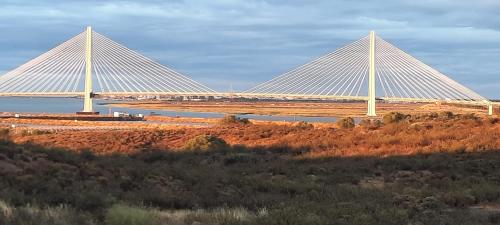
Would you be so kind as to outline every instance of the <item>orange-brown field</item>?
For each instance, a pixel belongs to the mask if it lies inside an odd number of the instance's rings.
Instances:
[[[366,115],[366,103],[345,103],[323,102],[229,102],[184,102],[152,101],[134,101],[129,102],[110,104],[110,106],[119,107],[141,108],[145,109],[202,112],[214,112],[234,114],[246,114],[244,113],[267,115],[286,115],[309,116],[349,116],[360,117]],[[483,115],[487,113],[486,107],[455,106],[443,104],[427,103],[377,103],[377,113],[381,115],[391,112],[399,112],[411,114],[418,114],[434,112],[450,111],[456,113],[474,113]]]
[[[212,119],[213,126],[207,127],[196,127],[169,125],[162,126],[140,125],[128,125],[146,129],[126,130],[65,131],[40,135],[33,135],[19,134],[13,136],[13,140],[18,143],[35,143],[45,146],[65,148],[75,150],[89,149],[97,153],[130,153],[148,149],[179,150],[189,140],[196,136],[204,134],[220,137],[230,144],[235,145],[243,145],[251,147],[260,146],[284,146],[294,149],[308,150],[307,156],[376,156],[401,155],[447,151],[476,151],[486,149],[500,149],[500,125],[496,119],[485,117],[472,117],[458,116],[453,119],[438,118],[408,121],[383,125],[379,128],[369,128],[358,126],[352,129],[341,129],[336,124],[328,123],[316,123],[312,126],[304,127],[300,123],[282,122],[265,122],[261,121],[250,125],[221,125],[216,123],[217,119]],[[204,121],[201,119],[187,119],[163,117],[155,117],[150,119],[170,121]],[[82,125],[95,124],[99,122],[76,122]],[[35,123],[45,121],[29,121]],[[59,120],[55,123],[65,123]],[[121,122],[111,122],[117,124]],[[71,124],[75,122],[66,122]]]

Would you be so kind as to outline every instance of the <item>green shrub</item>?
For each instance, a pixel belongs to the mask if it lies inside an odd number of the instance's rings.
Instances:
[[[157,225],[161,224],[159,214],[156,210],[144,208],[132,207],[127,205],[117,204],[108,209],[105,218],[105,224],[108,225]]]
[[[243,124],[248,124],[250,123],[248,119],[246,118],[239,118],[234,115],[225,115],[219,122],[220,124],[225,125]]]
[[[398,112],[392,112],[383,116],[383,120],[384,124],[397,123],[406,119],[406,115],[403,114]]]
[[[215,136],[209,135],[200,135],[190,140],[184,145],[184,149],[186,150],[197,151],[205,151],[222,150],[226,149],[229,147],[227,143],[222,139]]]
[[[346,118],[343,118],[338,121],[337,120],[337,125],[342,128],[347,128],[347,129],[355,127],[355,122],[353,118],[349,117],[344,117]]]

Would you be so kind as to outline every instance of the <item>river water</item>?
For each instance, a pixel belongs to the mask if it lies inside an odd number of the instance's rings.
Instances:
[[[25,113],[74,113],[82,110],[83,104],[83,99],[79,98],[45,97],[0,97],[0,112]],[[152,113],[160,115],[176,117],[203,118],[222,118],[225,114],[221,113],[207,112],[191,112],[181,111],[159,110],[154,110],[130,108],[112,107],[106,104],[114,102],[108,100],[94,99],[94,110],[104,114],[117,111],[130,113],[131,114],[140,114],[149,115]],[[316,117],[294,116],[281,116],[267,115],[245,114],[243,115],[238,115],[238,117],[252,119],[270,121],[295,121],[318,122],[336,122],[336,117]]]

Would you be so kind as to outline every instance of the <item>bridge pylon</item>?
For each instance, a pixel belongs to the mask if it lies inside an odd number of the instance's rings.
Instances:
[[[376,116],[376,103],[375,95],[376,97],[375,65],[375,31],[371,31],[369,37],[369,72],[368,93],[368,103],[367,116]]]
[[[85,60],[85,78],[84,99],[84,105],[83,112],[93,112],[92,90],[92,29],[89,25],[86,29]]]

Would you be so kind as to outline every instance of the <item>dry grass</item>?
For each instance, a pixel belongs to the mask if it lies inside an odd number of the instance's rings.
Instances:
[[[194,137],[201,135],[213,135],[221,138],[231,145],[262,146],[287,146],[292,148],[307,149],[309,157],[340,156],[375,156],[402,155],[448,151],[478,151],[486,149],[500,149],[500,124],[497,119],[485,118],[479,118],[472,116],[457,116],[451,119],[438,118],[428,118],[434,115],[428,115],[421,118],[407,119],[403,121],[390,123],[380,126],[357,126],[353,129],[338,129],[333,126],[322,127],[316,124],[312,126],[301,126],[290,123],[283,125],[276,123],[267,123],[248,125],[237,125],[217,126],[206,128],[182,128],[170,130],[101,131],[70,131],[31,136],[14,135],[12,139],[18,143],[32,142],[46,146],[67,148],[74,150],[90,149],[98,154],[107,154],[116,152],[130,153],[152,148],[156,149],[181,150],[186,142]]]

